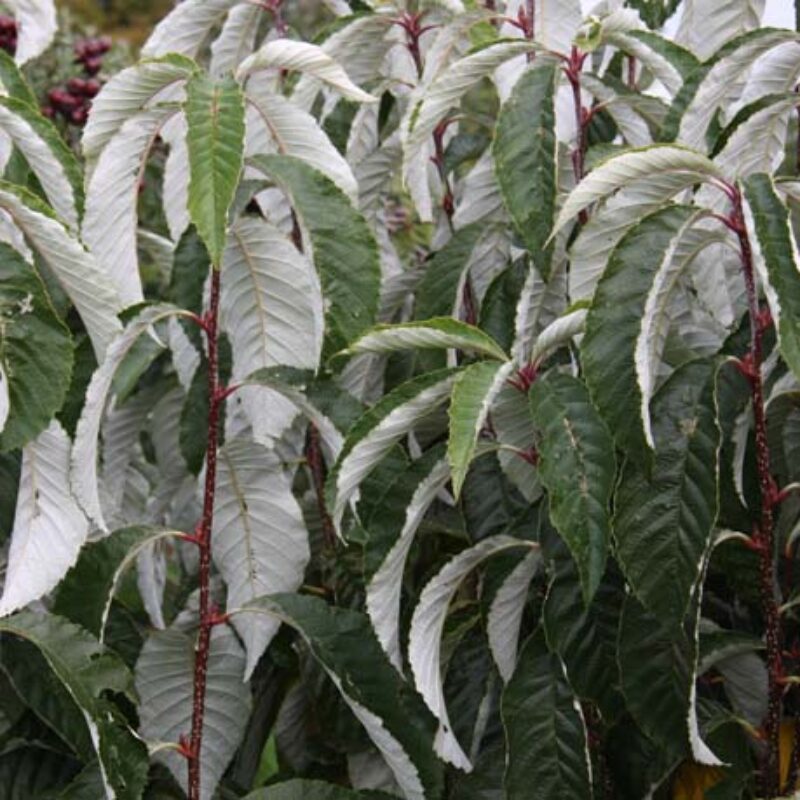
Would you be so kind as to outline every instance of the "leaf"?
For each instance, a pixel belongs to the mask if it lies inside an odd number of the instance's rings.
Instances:
[[[797,39],[797,34],[789,31],[763,28],[744,35],[729,42],[704,74],[700,73],[700,82],[694,89],[693,94],[680,120],[677,140],[687,146],[701,150],[705,149],[705,137],[712,120],[731,89],[759,57],[780,44]]]
[[[378,506],[366,525],[367,532],[366,559],[374,560],[376,551],[383,550],[381,562],[370,577],[366,590],[366,608],[376,636],[391,662],[398,670],[402,669],[400,638],[400,607],[404,570],[416,533],[431,505],[450,479],[450,469],[446,459],[440,457],[437,450],[432,457],[424,456],[414,462],[390,488],[386,501]],[[384,548],[391,536],[395,537],[388,548]]]
[[[651,471],[628,461],[624,467],[615,498],[613,529],[619,563],[636,597],[661,621],[674,627],[680,625],[687,612],[690,597],[700,576],[702,558],[709,545],[718,508],[716,481],[720,434],[716,423],[713,396],[713,365],[707,361],[693,361],[679,368],[654,397],[652,408],[655,455]]]
[[[751,243],[756,270],[765,292],[776,328],[781,354],[796,376],[800,376],[800,262],[797,246],[788,211],[777,195],[772,180],[768,175],[758,174],[745,179],[743,183],[745,199],[744,209],[748,234]]]
[[[211,59],[209,67],[209,74],[216,79],[222,77],[227,73],[235,71],[241,61],[251,53],[255,46],[262,9],[258,6],[245,2],[238,2],[231,9],[225,20],[219,35],[211,44]]]
[[[760,27],[766,0],[724,0],[710,6],[697,0],[687,0],[683,8],[680,25],[675,35],[676,41],[689,49],[704,61],[710,58],[721,46],[734,37]]]
[[[435,752],[445,761],[468,772],[472,770],[472,764],[453,733],[446,708],[441,667],[442,636],[449,606],[462,582],[470,572],[488,558],[509,549],[522,547],[535,548],[537,544],[499,534],[484,540],[453,557],[423,589],[412,619],[409,637],[409,658],[416,687],[439,722],[434,745]]]
[[[502,716],[508,747],[504,784],[506,796],[511,800],[521,800],[530,796],[531,787],[536,786],[537,797],[547,800],[563,797],[592,797],[591,762],[584,719],[566,679],[561,661],[557,656],[548,652],[541,631],[529,639],[520,655],[517,667],[502,696]]]
[[[532,550],[511,571],[498,590],[491,604],[486,624],[489,646],[499,673],[506,684],[510,681],[516,667],[519,641],[523,615],[531,583],[541,564],[542,559],[539,550]]]
[[[166,53],[178,53],[193,57],[197,56],[212,31],[219,26],[225,16],[240,0],[186,0],[161,19],[143,46],[141,53],[142,57],[149,58],[162,56]]]
[[[139,698],[140,734],[151,743],[176,742],[191,731],[195,636],[176,626],[163,631],[152,631],[146,641],[136,664],[135,675],[136,688]],[[210,800],[223,774],[240,744],[251,709],[250,689],[243,681],[245,654],[232,629],[225,624],[212,628],[207,674],[204,731],[201,753],[200,800]],[[162,750],[153,758],[167,765],[177,781],[186,792],[187,771],[185,758],[173,750]]]
[[[319,363],[323,334],[323,301],[318,278],[310,261],[293,247],[283,234],[263,219],[241,218],[231,227],[223,259],[221,278],[221,324],[230,337],[233,354],[233,377],[239,380],[258,369],[279,365],[315,369]]]
[[[4,616],[42,597],[53,589],[74,563],[89,531],[85,517],[71,496],[68,485],[70,441],[59,424],[54,420],[49,427],[23,449],[22,468],[4,588],[0,603],[0,616]]]
[[[215,82],[204,76],[194,75],[188,83],[185,111],[188,124],[187,139],[190,170],[189,198],[188,205],[190,216],[207,248],[213,265],[219,267],[224,247],[228,212],[232,203],[242,170],[245,127],[244,99],[240,87],[231,77]]]
[[[614,444],[603,421],[591,403],[586,388],[579,380],[568,375],[551,372],[535,382],[530,394],[531,413],[539,433],[538,448],[541,459],[539,469],[541,479],[548,490],[552,522],[568,546],[578,567],[584,601],[588,607],[605,572],[610,532],[609,508],[616,475]]]
[[[442,792],[442,766],[432,753],[434,723],[419,697],[392,667],[375,639],[366,616],[356,611],[329,605],[319,598],[286,594],[262,598],[250,611],[273,614],[299,631],[315,656],[388,764],[406,800],[440,800]]]
[[[574,560],[562,539],[550,525],[543,525],[539,534],[544,559],[550,562],[552,575],[542,611],[542,621],[549,648],[563,660],[569,684],[580,698],[595,703],[604,720],[610,724],[620,716],[625,707],[619,691],[619,670],[617,660],[617,645],[619,617],[625,596],[624,582],[614,562],[609,560],[606,573],[589,607],[584,603],[580,586],[580,575]]]
[[[451,108],[459,104],[466,92],[500,65],[513,57],[534,51],[539,45],[523,40],[515,40],[496,43],[454,62],[427,87],[424,94],[411,105],[401,125],[401,139],[403,147],[403,179],[406,186],[411,185],[414,169],[425,150],[436,127]],[[422,221],[430,221],[430,216],[425,208],[418,208]]]
[[[332,180],[348,197],[356,205],[358,200],[359,188],[351,167],[335,147],[313,116],[267,87],[252,81],[248,85],[245,97],[248,107],[248,126],[247,149],[254,154],[275,151],[281,154],[297,157]]]
[[[389,325],[379,325],[374,327],[351,344],[342,354],[375,353],[388,353],[406,350],[435,349],[455,349],[468,351],[498,359],[505,360],[506,356],[501,347],[488,335],[478,328],[450,317],[438,317],[427,320]]]
[[[16,63],[21,66],[42,54],[51,44],[57,32],[58,25],[54,0],[7,0],[7,4],[10,8],[15,18],[18,28],[15,56]]]
[[[612,156],[599,164],[568,196],[562,207],[552,233],[551,238],[572,219],[594,202],[605,198],[640,178],[652,179],[668,175],[670,179],[670,192],[663,197],[663,203],[669,196],[695,184],[723,180],[724,176],[709,159],[697,152],[677,145],[653,145],[647,147],[629,149],[620,155]]]
[[[657,268],[648,292],[641,321],[641,327],[636,340],[634,354],[636,373],[641,399],[640,413],[646,442],[649,448],[654,449],[650,403],[655,392],[662,368],[662,361],[669,331],[672,325],[675,296],[680,289],[680,282],[694,258],[703,247],[718,240],[715,232],[694,228],[704,213],[698,212],[686,220],[669,246]]]
[[[300,508],[292,493],[293,474],[280,463],[279,456],[260,445],[242,438],[229,441],[219,452],[212,548],[214,561],[228,587],[227,604],[229,610],[239,608],[264,595],[298,590],[310,557],[309,537]],[[247,654],[245,681],[249,679],[263,653],[278,630],[277,620],[251,615],[233,617],[233,624],[243,641]]]
[[[503,104],[497,122],[492,152],[497,176],[505,204],[538,270],[546,280],[549,276],[552,251],[546,244],[555,218],[557,189],[558,142],[555,131],[555,96],[557,88],[558,69],[554,64],[532,65],[518,79],[508,100]],[[535,136],[529,135],[532,130],[536,132]],[[557,5],[551,1],[545,5]]]
[[[98,263],[103,264],[124,306],[134,305],[144,300],[137,247],[137,230],[140,183],[146,163],[156,139],[166,122],[178,112],[175,108],[140,111],[126,120],[100,153],[88,184],[86,213],[82,228],[82,237]]]
[[[11,55],[4,51],[0,55],[0,83],[8,96],[33,107],[37,107],[37,99],[32,89]]]
[[[449,413],[448,460],[451,468],[454,498],[459,498],[469,466],[474,457],[479,437],[488,417],[491,406],[508,379],[514,368],[513,363],[480,362],[464,368],[454,381]]]
[[[73,153],[66,144],[55,125],[32,108],[26,101],[10,97],[2,97],[0,101],[0,127],[9,137],[22,154],[39,182],[50,204],[72,231],[76,230],[83,210],[83,191],[81,170]]]
[[[8,451],[22,446],[40,434],[63,405],[69,385],[73,362],[72,342],[68,329],[55,314],[43,284],[34,270],[18,253],[5,244],[0,244],[0,390],[0,450]]]
[[[81,142],[83,154],[90,168],[94,165],[101,152],[127,120],[150,107],[164,96],[171,99],[178,99],[175,90],[188,80],[198,68],[191,59],[173,53],[161,58],[144,60],[113,75],[93,100],[91,109]]]
[[[357,490],[361,482],[400,438],[412,430],[418,423],[437,409],[449,398],[457,370],[446,369],[429,373],[405,383],[385,396],[356,423],[349,432],[337,462],[327,479],[326,496],[332,518],[338,529],[348,503]]]
[[[581,345],[582,364],[585,378],[592,400],[609,428],[618,446],[631,457],[641,461],[646,457],[647,445],[642,425],[631,423],[641,417],[641,394],[636,378],[635,346],[641,327],[647,298],[660,265],[680,236],[682,228],[695,212],[692,208],[676,206],[664,209],[646,217],[626,234],[614,251],[598,286],[586,322],[586,332]]]
[[[51,210],[27,191],[8,183],[0,181],[0,206],[10,217],[24,235],[31,247],[46,263],[75,306],[91,339],[97,357],[101,359],[111,340],[121,328],[117,315],[123,306],[108,278],[90,254],[53,218]]]
[[[358,102],[376,102],[377,98],[365,92],[352,82],[343,68],[319,46],[304,42],[282,38],[269,41],[241,63],[236,73],[237,80],[242,81],[258,71],[268,69],[295,71],[308,74],[323,81],[336,90],[345,98]]]
[[[568,344],[575,338],[584,333],[588,310],[582,308],[578,308],[559,317],[542,330],[537,338],[531,351],[531,363],[541,363],[557,349]]]
[[[311,256],[319,273],[327,306],[326,321],[327,353],[335,352],[344,347],[374,323],[377,312],[380,281],[380,269],[377,245],[366,221],[351,205],[344,194],[327,178],[298,159],[288,156],[260,156],[252,160],[252,165],[272,178],[287,192],[311,243]]]
[[[103,530],[107,530],[99,495],[97,468],[98,439],[101,422],[116,371],[136,343],[140,336],[161,320],[187,314],[178,308],[164,304],[146,308],[130,321],[124,331],[120,333],[109,348],[103,361],[93,375],[87,392],[85,404],[77,427],[71,462],[71,479],[74,495],[89,518]]]
[[[135,739],[125,723],[118,719],[111,705],[102,699],[101,694],[106,690],[130,693],[130,673],[118,658],[104,648],[87,632],[59,617],[25,611],[0,620],[0,632],[20,637],[36,646],[83,713],[100,759],[105,787],[105,795],[108,800],[138,800],[143,792],[147,777],[147,755],[142,743]]]
[[[535,22],[534,36],[536,40],[549,50],[565,54],[568,53],[583,18],[582,6],[579,0],[536,0],[534,8]]]
[[[376,791],[357,791],[321,781],[311,780],[295,779],[290,781],[274,784],[266,788],[259,789],[245,796],[244,800],[387,800],[395,796]]]
[[[103,640],[113,598],[125,571],[135,563],[139,554],[154,543],[163,539],[182,536],[179,532],[155,527],[133,526],[115,531],[106,538],[91,542],[82,548],[77,561],[60,583],[55,593],[53,609],[56,613],[69,619]]]
[[[680,757],[688,748],[688,731],[687,722],[689,714],[693,656],[691,644],[681,630],[665,625],[641,606],[633,596],[627,596],[620,619],[618,656],[621,676],[621,686],[628,710],[644,732],[674,757]]]

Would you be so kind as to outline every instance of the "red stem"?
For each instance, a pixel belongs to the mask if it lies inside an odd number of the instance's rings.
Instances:
[[[576,145],[572,153],[572,161],[576,182],[580,182],[585,175],[585,159],[588,143],[587,132],[588,124],[591,118],[582,104],[581,89],[581,73],[586,54],[582,53],[577,47],[573,46],[571,53],[564,71],[570,83],[572,89],[574,110],[576,122]],[[579,219],[581,224],[585,224],[588,218],[587,210],[583,210],[580,214]]]
[[[307,446],[306,450],[308,466],[311,472],[317,503],[322,525],[323,538],[326,546],[331,552],[335,551],[337,538],[333,522],[328,511],[325,499],[324,486],[325,480],[324,467],[320,443],[319,429],[311,422],[308,428]]]
[[[212,274],[209,310],[205,317],[205,330],[208,348],[208,387],[209,407],[207,436],[206,469],[202,517],[197,534],[199,553],[199,629],[195,652],[192,723],[189,743],[188,766],[188,800],[200,800],[201,751],[205,708],[207,673],[212,627],[219,622],[217,611],[210,604],[211,542],[215,493],[219,418],[221,405],[224,401],[224,392],[220,392],[218,368],[218,327],[220,284],[220,271],[214,268]]]
[[[739,240],[742,266],[746,289],[750,324],[750,340],[748,360],[751,368],[750,380],[755,429],[756,459],[761,500],[761,510],[759,522],[753,533],[759,558],[760,588],[762,611],[764,617],[768,678],[768,709],[763,725],[767,748],[762,771],[763,791],[769,798],[779,793],[779,741],[782,699],[784,689],[780,615],[776,591],[774,548],[774,507],[776,496],[774,481],[771,474],[762,373],[764,326],[759,306],[755,280],[753,254],[743,215],[741,197],[737,189],[734,201],[732,220]]]

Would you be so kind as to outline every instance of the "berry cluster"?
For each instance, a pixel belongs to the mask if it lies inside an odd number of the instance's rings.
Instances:
[[[52,89],[48,93],[48,103],[41,111],[50,118],[61,116],[69,123],[78,126],[83,126],[87,120],[92,99],[97,95],[101,87],[101,82],[95,77],[102,68],[103,57],[111,47],[111,40],[107,36],[93,39],[85,39],[77,42],[74,49],[77,63],[82,64],[85,77],[77,77],[69,79],[65,87]]]
[[[110,37],[105,36],[97,38],[80,40],[75,46],[76,63],[82,63],[85,73],[89,76],[94,76],[102,69],[103,57],[110,49],[112,44]]]
[[[6,16],[0,16],[0,47],[12,56],[16,53],[18,29],[16,21],[12,17]]]

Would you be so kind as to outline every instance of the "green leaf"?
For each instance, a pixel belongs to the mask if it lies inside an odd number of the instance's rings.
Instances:
[[[530,394],[531,410],[535,424],[540,433],[538,448],[541,459],[539,466],[540,477],[549,493],[551,520],[569,548],[578,567],[584,600],[587,605],[591,602],[605,571],[610,532],[609,506],[614,487],[616,465],[613,441],[603,421],[591,403],[586,389],[581,380],[553,371],[535,383]]]
[[[459,498],[471,461],[474,457],[479,436],[485,424],[492,404],[508,378],[514,367],[513,363],[481,362],[467,367],[459,374],[454,383],[449,413],[448,459],[451,467],[454,497]]]
[[[508,800],[529,800],[533,786],[538,800],[559,800],[564,797],[587,798],[592,796],[589,752],[584,720],[567,681],[559,657],[548,652],[543,635],[540,630],[530,638],[521,652],[516,670],[502,697],[502,714],[508,748],[504,785]]]
[[[552,63],[539,66],[531,66],[519,77],[509,98],[502,106],[497,122],[493,150],[495,170],[505,204],[537,268],[545,279],[549,277],[552,245],[546,245],[555,219],[558,184],[557,168],[558,160],[558,143],[555,131],[555,97],[560,69]]]
[[[82,550],[78,560],[59,585],[54,598],[54,612],[71,620],[102,639],[113,597],[124,571],[134,563],[139,553],[151,544],[162,539],[181,536],[177,531],[145,526],[133,526],[114,531],[110,536],[87,544]]]
[[[679,626],[686,615],[691,594],[700,576],[702,558],[709,545],[718,508],[717,486],[717,460],[720,436],[716,420],[713,396],[715,370],[712,361],[693,361],[679,368],[656,394],[653,403],[655,457],[651,469],[645,469],[630,461],[625,464],[616,495],[613,528],[620,565],[637,598],[666,625]]]
[[[296,628],[307,642],[313,654],[334,682],[347,703],[383,755],[407,800],[438,800],[442,792],[442,768],[432,751],[434,731],[433,720],[422,701],[391,665],[374,637],[367,617],[359,612],[329,605],[319,598],[297,595],[277,595],[261,599],[250,611],[275,614],[283,621]]]
[[[781,354],[796,376],[800,377],[800,258],[788,211],[777,195],[771,177],[764,174],[757,174],[743,180],[746,220],[756,268],[764,289],[776,327]]]
[[[32,440],[47,427],[64,402],[69,385],[73,361],[72,343],[70,333],[54,311],[42,282],[31,266],[14,250],[0,242],[0,390],[0,450],[6,451],[18,448]]]
[[[252,160],[252,166],[274,179],[289,195],[293,206],[310,240],[313,260],[320,277],[328,310],[326,314],[326,354],[330,355],[345,347],[374,323],[378,308],[378,296],[380,284],[380,268],[377,244],[364,218],[352,205],[345,194],[328,178],[299,159],[288,156],[258,156]]]
[[[647,611],[634,597],[628,596],[623,607],[620,622],[618,653],[622,691],[629,711],[644,732],[675,758],[688,751],[688,722],[693,664],[693,648],[682,630],[669,627]]]
[[[478,328],[450,317],[439,317],[427,320],[389,325],[379,325],[374,327],[355,341],[348,349],[337,355],[347,355],[361,353],[387,353],[410,349],[414,350],[427,349],[443,349],[450,348],[473,352],[493,358],[505,360],[506,356],[501,347],[487,334]]]
[[[638,387],[634,355],[636,341],[640,331],[647,297],[659,267],[685,223],[695,211],[687,207],[670,207],[650,215],[629,231],[614,251],[597,289],[586,322],[586,333],[581,345],[582,366],[592,400],[611,431],[618,446],[634,459],[643,461],[648,451],[642,424],[632,424],[640,419],[641,393]]]
[[[219,268],[224,247],[228,212],[233,201],[243,165],[245,122],[244,99],[239,85],[231,78],[215,82],[203,75],[196,75],[189,80],[187,87],[186,116],[188,124],[187,141],[190,169],[190,178],[188,206],[191,218],[206,245],[214,267]]]
[[[0,620],[0,631],[25,639],[37,647],[84,715],[101,762],[107,788],[106,795],[121,800],[139,800],[147,778],[147,755],[144,745],[136,739],[115,710],[101,695],[106,690],[131,694],[131,675],[120,660],[83,629],[57,616],[36,614],[26,611]]]
[[[63,753],[35,743],[17,742],[5,750],[0,757],[0,784],[3,788],[3,800],[41,800],[49,790],[57,790],[77,772],[80,764]]]
[[[20,70],[14,61],[13,57],[3,50],[0,54],[0,82],[8,96],[15,99],[26,103],[35,109],[39,105],[36,96]]]
[[[624,706],[619,690],[619,672],[617,662],[617,644],[618,620],[625,594],[624,583],[615,564],[609,561],[606,573],[588,607],[583,601],[580,589],[580,575],[574,560],[560,536],[550,526],[544,526],[539,535],[545,558],[552,566],[552,576],[542,612],[542,619],[549,647],[563,659],[570,684],[581,699],[586,699],[595,703],[605,719],[610,722],[619,716]]]
[[[448,400],[458,369],[444,369],[428,373],[405,383],[385,396],[357,422],[349,432],[337,462],[327,479],[326,494],[333,521],[339,526],[348,502],[357,489],[359,485],[397,441]]]

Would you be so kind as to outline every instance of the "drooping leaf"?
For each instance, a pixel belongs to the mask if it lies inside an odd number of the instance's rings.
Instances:
[[[357,791],[321,781],[296,779],[257,790],[245,796],[244,800],[387,800],[394,796],[377,791]]]
[[[83,713],[101,763],[105,787],[105,797],[109,800],[139,800],[147,778],[147,756],[145,748],[132,734],[100,694],[106,690],[130,693],[131,676],[118,657],[108,651],[83,629],[57,616],[37,614],[26,611],[0,620],[0,632],[20,637],[36,646]]]
[[[615,498],[613,529],[619,563],[637,598],[660,620],[673,627],[681,624],[688,608],[690,597],[700,576],[702,558],[708,547],[718,508],[716,484],[717,456],[720,440],[713,399],[713,364],[708,361],[693,361],[678,369],[657,393],[653,401],[655,454],[651,471],[628,461],[624,467]]]
[[[69,384],[73,359],[71,338],[64,324],[57,317],[42,282],[31,266],[14,250],[6,244],[0,244],[0,390],[0,449],[5,451],[20,447],[41,433],[64,402]]]
[[[551,250],[546,244],[555,218],[558,183],[558,142],[555,130],[555,96],[557,88],[558,68],[551,64],[531,66],[519,77],[509,98],[504,104],[498,118],[493,147],[493,155],[498,182],[503,193],[504,202],[538,269],[545,279],[549,278]],[[529,135],[533,129],[537,135]]]
[[[417,531],[432,503],[450,478],[450,467],[438,449],[414,461],[390,487],[384,501],[376,507],[366,524],[368,539],[366,547],[367,571],[372,573],[371,562],[376,561],[379,554],[383,556],[370,578],[366,591],[366,609],[378,640],[392,663],[398,670],[402,669],[400,638],[400,606],[404,569]],[[397,537],[389,544],[389,536]]]
[[[88,544],[81,550],[78,560],[59,585],[54,597],[54,612],[78,624],[103,640],[113,598],[124,572],[134,564],[139,554],[154,542],[179,536],[178,532],[154,527],[135,526],[114,531],[110,536]]]
[[[180,87],[198,69],[191,59],[178,55],[174,51],[169,56],[144,60],[115,74],[102,88],[101,92],[93,100],[91,110],[81,142],[83,153],[91,169],[104,148],[127,120],[159,101],[162,96],[177,99],[182,95],[175,93],[175,87]]]
[[[175,8],[160,21],[142,48],[142,57],[151,58],[162,56],[168,53],[178,53],[192,57],[196,56],[212,31],[221,23],[225,16],[239,0],[188,0]]]
[[[532,581],[541,564],[541,553],[537,550],[533,550],[514,567],[497,591],[490,608],[486,623],[488,640],[494,661],[503,680],[507,683],[512,677],[516,666],[523,613]]]
[[[756,269],[765,292],[776,328],[781,354],[796,376],[800,376],[800,258],[788,211],[779,198],[770,177],[759,173],[744,180],[746,221]]]
[[[463,58],[452,64],[436,78],[410,109],[402,124],[401,137],[403,144],[403,176],[406,184],[414,179],[414,171],[436,127],[452,107],[457,106],[466,92],[504,62],[516,56],[535,50],[539,45],[523,40],[496,43]],[[422,221],[431,221],[431,209],[417,207]]]
[[[100,500],[97,469],[98,439],[101,422],[116,372],[141,335],[149,330],[159,321],[186,313],[175,307],[164,304],[147,308],[130,321],[124,332],[120,333],[109,348],[105,358],[93,375],[87,393],[85,405],[77,427],[72,456],[71,479],[74,494],[89,518],[101,528],[107,529]]]
[[[432,753],[434,722],[420,698],[392,667],[375,639],[366,616],[351,610],[328,605],[319,598],[297,595],[278,595],[262,599],[252,610],[271,613],[296,628],[307,642],[313,654],[325,670],[386,761],[407,800],[439,800],[442,790],[442,766]]]
[[[40,598],[52,590],[75,562],[89,531],[87,520],[71,495],[69,484],[70,441],[58,422],[53,421],[50,426],[24,447],[16,510],[3,592],[0,602],[0,616],[4,616]]]
[[[447,762],[467,771],[472,770],[472,764],[452,731],[445,702],[441,664],[442,636],[449,606],[459,587],[469,573],[487,559],[494,555],[512,548],[531,548],[537,545],[509,536],[499,535],[485,539],[455,556],[442,569],[425,587],[413,615],[409,638],[409,658],[416,687],[439,722],[434,747],[437,754]]]
[[[375,102],[376,98],[362,90],[352,82],[343,68],[319,46],[286,38],[269,41],[241,63],[236,73],[237,78],[241,80],[260,70],[271,69],[277,70],[283,69],[307,73],[331,86],[345,97],[357,102]]]
[[[300,368],[315,369],[318,363],[322,346],[323,328],[323,302],[318,278],[308,258],[297,251],[280,232],[266,221],[243,217],[232,226],[223,258],[221,281],[221,323],[230,338],[233,354],[233,378],[240,379],[259,369],[282,365]]]
[[[507,358],[501,347],[488,335],[478,328],[450,317],[438,317],[433,319],[390,325],[378,325],[354,341],[342,354],[375,353],[389,353],[409,349],[413,350],[426,349],[459,349],[503,360]]]
[[[187,140],[190,170],[189,200],[188,204],[190,216],[207,248],[214,266],[219,267],[224,247],[228,212],[233,200],[242,169],[245,128],[244,99],[239,85],[231,78],[215,82],[205,76],[191,77],[187,86],[186,118],[188,123]]]
[[[261,8],[246,2],[239,2],[232,7],[223,24],[220,33],[211,45],[211,59],[208,72],[215,78],[221,77],[227,73],[234,72],[239,65],[254,50],[261,14]]]
[[[538,442],[540,476],[549,493],[550,515],[554,525],[568,546],[578,567],[584,600],[587,605],[591,602],[605,571],[610,535],[610,520],[609,509],[616,473],[616,467],[613,441],[602,419],[593,406],[582,382],[567,375],[551,372],[534,384],[530,394],[531,412],[540,436]]]
[[[659,267],[671,249],[683,226],[693,213],[692,209],[678,206],[665,209],[648,216],[626,234],[613,253],[598,287],[586,321],[586,333],[581,344],[582,363],[586,382],[593,401],[610,430],[618,446],[633,458],[644,459],[647,446],[642,426],[631,422],[640,417],[641,395],[636,378],[635,345],[641,326],[647,297]]]
[[[765,6],[765,0],[723,0],[710,6],[696,0],[688,0],[684,3],[680,26],[675,35],[677,42],[687,47],[704,61],[714,54],[721,46],[734,37],[759,27]]]
[[[319,274],[328,308],[326,315],[326,352],[333,353],[343,348],[374,323],[378,307],[380,271],[377,244],[363,217],[355,210],[342,192],[326,177],[298,159],[288,156],[260,156],[252,160],[253,166],[275,180],[289,195],[300,222],[308,234],[312,251],[311,255]]]
[[[227,585],[227,605],[232,610],[248,604],[262,595],[294,591],[300,587],[310,555],[308,534],[300,508],[292,493],[292,472],[284,468],[276,454],[262,446],[240,437],[229,442],[219,451],[212,547],[214,561]],[[233,624],[243,641],[248,655],[244,679],[249,679],[261,656],[278,629],[279,621],[260,615],[242,615],[233,617]]]
[[[532,786],[542,800],[555,800],[566,795],[576,797],[592,797],[592,779],[585,722],[566,679],[560,657],[547,651],[543,633],[537,632],[528,641],[520,654],[517,667],[503,694],[502,713],[508,746],[508,754],[504,784],[506,796],[511,800],[521,800],[530,796]]]
[[[8,135],[24,157],[40,184],[50,204],[59,216],[71,230],[76,231],[83,210],[83,191],[81,170],[73,153],[66,144],[55,125],[34,110],[26,101],[12,97],[2,97],[0,101],[0,128]]]
[[[340,524],[348,502],[363,479],[397,441],[438,408],[449,398],[458,370],[446,369],[427,374],[405,383],[384,397],[354,425],[348,434],[338,461],[327,480],[326,491],[331,515],[336,525]]]
[[[0,182],[0,205],[26,237],[31,247],[46,263],[78,311],[90,337],[97,357],[101,359],[110,342],[121,328],[117,315],[122,309],[122,304],[112,284],[96,261],[84,248],[53,216],[52,211],[37,198],[26,190],[5,182]]]
[[[570,194],[562,207],[554,227],[553,235],[592,203],[605,198],[634,181],[643,178],[657,178],[664,177],[669,179],[669,192],[664,195],[663,202],[681,190],[698,183],[723,179],[723,175],[707,157],[689,148],[676,145],[654,145],[629,150],[619,155],[612,156],[598,165]]]
[[[480,362],[467,367],[459,374],[454,383],[449,411],[448,460],[452,471],[453,491],[456,500],[460,496],[466,474],[474,457],[479,437],[489,415],[491,406],[508,379],[514,368],[513,362]]]
[[[7,5],[11,8],[18,26],[15,60],[18,65],[23,65],[42,54],[52,42],[56,34],[58,26],[55,4],[54,0],[8,0]]]
[[[151,632],[137,661],[135,673],[136,688],[140,701],[140,734],[149,742],[177,742],[181,736],[188,736],[191,729],[195,646],[195,635],[176,625],[166,630]],[[243,681],[245,654],[234,633],[227,625],[218,625],[212,631],[207,673],[204,732],[201,751],[200,800],[210,800],[224,772],[239,746],[250,712],[251,700],[249,688]],[[173,750],[162,750],[154,758],[166,764],[182,788],[186,789],[187,771],[185,758]]]
[[[248,152],[260,153],[273,151],[298,158],[330,178],[350,199],[354,204],[358,202],[359,188],[351,167],[326,135],[312,115],[299,108],[295,104],[254,81],[248,84],[245,97],[248,104],[248,127],[247,146]]]
[[[711,122],[730,90],[731,85],[741,78],[757,58],[783,43],[796,40],[798,36],[794,32],[769,28],[763,28],[740,36],[727,43],[715,59],[703,72],[698,72],[699,82],[696,86],[688,85],[688,89],[693,92],[680,121],[677,140],[687,146],[705,151],[705,136]]]
[[[137,231],[140,178],[156,138],[163,126],[178,110],[170,107],[143,111],[129,117],[108,142],[98,157],[88,185],[86,213],[81,232],[83,239],[98,262],[104,265],[122,302],[126,306],[143,302],[143,292],[137,246]]]

